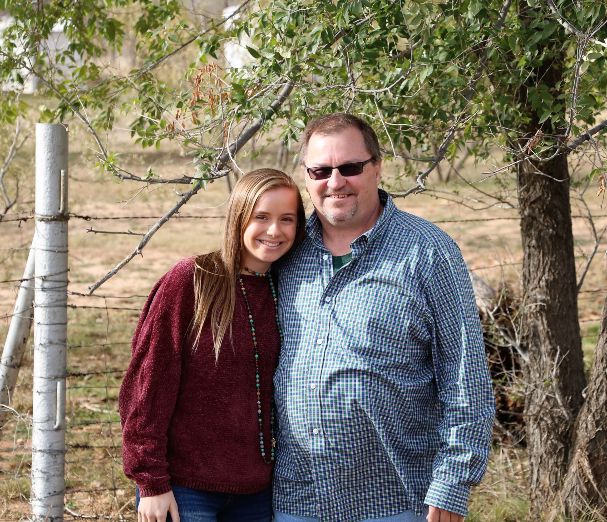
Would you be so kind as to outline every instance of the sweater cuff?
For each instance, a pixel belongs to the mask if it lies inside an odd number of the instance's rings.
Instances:
[[[149,486],[143,486],[138,484],[139,493],[140,497],[150,497],[160,495],[171,491],[171,486],[169,482],[166,482],[158,484],[152,486],[148,485]]]
[[[433,480],[426,495],[424,503],[429,506],[433,506],[445,510],[452,512],[465,517],[467,514],[467,509],[470,492],[470,486],[458,484],[452,484],[438,480]]]

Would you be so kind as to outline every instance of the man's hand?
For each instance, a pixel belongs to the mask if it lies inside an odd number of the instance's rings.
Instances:
[[[169,512],[173,522],[179,522],[179,517],[177,504],[172,491],[160,495],[149,497],[141,497],[138,508],[138,522],[166,522],[167,514]]]
[[[426,517],[427,522],[464,522],[464,517],[458,514],[453,513],[433,506],[429,506],[429,512],[427,518]]]

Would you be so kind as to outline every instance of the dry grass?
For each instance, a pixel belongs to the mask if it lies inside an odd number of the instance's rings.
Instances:
[[[82,293],[137,245],[137,236],[96,234],[87,230],[143,232],[177,200],[179,187],[155,186],[147,187],[110,180],[92,167],[94,160],[87,137],[77,128],[71,128],[70,209],[75,214],[101,217],[146,216],[150,218],[121,220],[94,219],[87,221],[75,218],[70,221],[70,284],[69,337],[68,452],[66,462],[68,520],[79,514],[102,519],[133,519],[133,487],[121,472],[119,423],[116,408],[116,399],[121,377],[130,355],[129,341],[140,308],[152,284],[179,258],[217,248],[228,190],[223,180],[212,184],[182,211],[182,215],[205,216],[201,219],[175,219],[168,223],[137,258],[99,290],[96,297],[80,297],[73,293]],[[458,242],[471,269],[497,287],[503,281],[518,290],[521,247],[515,210],[497,207],[475,211],[444,199],[455,192],[478,208],[487,201],[465,185],[434,186],[451,194],[418,195],[398,202],[398,206],[436,222]],[[21,520],[27,518],[29,490],[31,390],[31,348],[28,349],[12,404],[17,413],[3,429],[0,441],[0,520]],[[527,515],[526,462],[524,451],[511,448],[495,448],[486,478],[473,494],[469,521],[523,521]],[[33,230],[32,220],[21,223],[0,223],[0,281],[20,278]],[[580,311],[588,362],[598,335],[598,322],[605,283],[602,256],[596,256],[580,296]],[[142,174],[150,165],[160,174],[176,176],[190,171],[190,162],[179,155],[179,150],[131,152],[124,148],[122,158],[128,168]],[[5,334],[16,293],[16,284],[0,284],[0,334]],[[576,219],[574,225],[578,249],[588,251],[591,245],[589,230],[583,220]],[[595,215],[607,215],[597,199],[588,198]],[[258,166],[275,164],[273,154],[255,160]],[[499,188],[495,179],[480,185],[486,193]],[[120,147],[124,139],[117,130],[111,138]],[[249,157],[242,160],[243,169],[251,168],[253,160]],[[394,179],[395,165],[388,165],[387,178]],[[31,208],[32,195],[26,193],[25,212]],[[606,217],[596,219],[604,227],[607,223]]]
[[[521,522],[526,519],[529,507],[527,497],[527,468],[528,464],[524,450],[515,448],[499,447],[493,450],[487,472],[482,482],[473,492],[470,505],[470,514],[467,518],[468,522]]]

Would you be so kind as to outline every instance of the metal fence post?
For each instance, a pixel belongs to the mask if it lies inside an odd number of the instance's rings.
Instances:
[[[33,521],[63,521],[65,481],[64,477],[65,459],[65,397],[67,354],[67,274],[68,270],[67,183],[68,136],[65,125],[36,124],[36,198],[35,202],[36,218],[34,321],[34,353],[31,500]]]

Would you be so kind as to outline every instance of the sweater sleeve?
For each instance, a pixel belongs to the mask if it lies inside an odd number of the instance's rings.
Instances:
[[[187,349],[186,342],[194,305],[193,276],[193,259],[187,259],[180,262],[159,280],[150,293],[142,312],[132,340],[132,358],[121,387],[119,397],[119,408],[122,426],[123,448],[123,465],[126,476],[137,483],[142,497],[159,495],[171,490],[167,452],[169,426],[179,392],[183,349]]]

